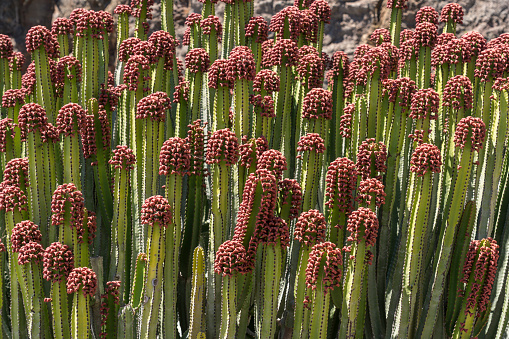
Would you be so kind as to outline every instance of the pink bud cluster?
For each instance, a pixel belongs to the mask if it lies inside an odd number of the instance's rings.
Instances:
[[[43,277],[44,279],[53,283],[58,283],[66,281],[70,273],[74,267],[74,256],[70,248],[66,245],[59,242],[55,242],[45,249],[43,256]]]
[[[232,81],[243,79],[250,81],[254,80],[256,71],[256,66],[253,54],[249,48],[245,46],[237,46],[230,52],[228,62],[228,78]]]
[[[465,61],[470,61],[471,57],[477,57],[482,51],[486,49],[487,43],[485,38],[480,33],[475,31],[471,31],[464,34],[461,38],[463,41],[465,48],[471,53],[470,58],[466,60],[464,56]]]
[[[259,111],[255,109],[255,112],[260,114],[260,116],[264,117],[271,118],[275,117],[275,105],[274,101],[271,96],[268,95],[263,97],[259,94],[255,95],[251,95],[249,100],[251,104],[255,107],[260,109]]]
[[[85,119],[86,113],[84,109],[79,105],[75,103],[70,103],[65,105],[60,109],[56,120],[56,124],[57,132],[65,137],[74,135],[82,126],[83,120]]]
[[[479,82],[486,82],[491,81],[496,78],[501,77],[505,69],[506,65],[506,61],[504,57],[504,48],[500,47],[494,47],[483,50],[478,56],[476,62],[475,77],[479,78]]]
[[[183,176],[184,175],[189,174],[191,161],[191,152],[190,147],[186,140],[178,137],[172,137],[165,141],[161,149],[159,160],[159,175],[170,175],[175,174]]]
[[[38,225],[29,220],[24,220],[14,226],[11,235],[11,243],[12,251],[17,253],[25,245],[30,242],[34,242],[39,243],[42,241],[42,235],[39,229]]]
[[[313,10],[309,9],[305,9],[300,12],[301,15],[300,20],[300,33],[304,38],[306,40],[312,43],[316,43],[318,36],[318,30],[319,18],[317,14]]]
[[[374,138],[370,138],[363,141],[359,147],[357,155],[357,161],[356,166],[358,174],[362,177],[363,180],[371,177],[371,170],[372,164],[376,172],[384,173],[387,168],[386,161],[387,163],[387,149],[385,145],[381,142],[376,143]]]
[[[248,263],[248,258],[246,250],[241,242],[233,240],[228,240],[220,245],[216,254],[214,265],[214,272],[224,277],[231,277],[235,274],[244,274],[250,271]]]
[[[437,146],[430,144],[425,143],[421,143],[414,151],[412,155],[410,163],[411,162],[410,171],[415,172],[418,177],[423,177],[427,172],[436,173],[440,173],[442,164],[440,150]]]
[[[350,213],[353,208],[353,192],[356,188],[357,174],[355,163],[351,160],[347,158],[337,158],[329,165],[326,176],[326,206],[330,209],[336,208],[341,212],[346,214]]]
[[[21,79],[22,85],[22,89],[25,90],[25,94],[28,96],[32,94],[34,90],[36,81],[35,67],[35,63],[31,62],[27,68],[25,73],[23,74]]]
[[[399,0],[393,1],[395,0],[388,0],[387,3],[387,8],[396,8],[405,9],[409,6],[407,4],[408,0]]]
[[[394,103],[398,102],[400,106],[405,108],[409,108],[411,103],[411,99],[416,91],[416,83],[408,77],[401,77],[403,78],[391,79],[385,79],[383,82],[383,86],[382,91],[383,95],[387,95],[389,101]]]
[[[166,115],[167,111],[171,108],[171,100],[165,92],[155,92],[143,98],[137,103],[136,119],[147,119],[149,118],[153,121],[160,122],[164,122],[166,119]]]
[[[270,94],[270,93],[274,92],[278,92],[280,87],[280,80],[278,74],[272,70],[266,69],[261,69],[256,75],[253,82],[253,91],[258,93],[264,90]]]
[[[134,55],[137,50],[136,46],[142,41],[138,38],[132,37],[126,39],[120,44],[118,52],[118,57],[119,61],[126,62],[128,61],[130,57]]]
[[[289,67],[296,66],[298,62],[298,48],[296,43],[290,39],[279,39],[269,51],[267,57],[269,62],[271,66],[284,66]]]
[[[297,41],[301,30],[300,23],[301,25],[301,13],[298,7],[293,6],[289,6],[284,8],[279,12],[273,16],[270,22],[268,30],[276,33],[278,38],[277,40],[281,40],[282,36],[283,36],[285,27],[287,27],[290,33],[290,38],[295,41]]]
[[[324,294],[326,294],[335,288],[340,286],[342,273],[341,268],[343,265],[343,259],[341,249],[336,247],[335,243],[329,242],[323,242],[313,246],[309,255],[309,259],[306,270],[306,286],[314,290],[320,282],[324,287]],[[323,272],[322,277],[319,273]],[[317,281],[321,277],[321,281]]]
[[[374,30],[372,34],[370,36],[370,41],[377,46],[385,42],[391,42],[390,31],[384,28],[380,28],[375,30]]]
[[[309,247],[311,247],[318,243],[322,243],[325,239],[326,233],[326,223],[324,215],[317,210],[312,209],[308,211],[302,212],[298,218],[295,225],[294,238],[301,243]]]
[[[8,212],[12,212],[17,209],[19,212],[28,210],[28,200],[26,195],[19,187],[15,185],[11,185],[5,181],[0,184],[0,209]]]
[[[81,228],[83,223],[85,206],[84,205],[84,198],[82,192],[78,190],[73,183],[59,185],[53,194],[51,203],[52,217],[51,221],[53,226],[58,226],[63,225],[65,218],[64,218],[66,211],[66,203],[68,203],[70,215],[70,227],[77,229]]]
[[[153,54],[156,59],[164,58],[165,62],[165,69],[170,71],[173,67],[173,59],[175,55],[176,47],[178,45],[178,41],[169,33],[165,31],[160,30],[152,33],[147,41],[154,46],[154,50]]]
[[[472,84],[469,78],[463,75],[459,75],[453,77],[448,80],[445,87],[443,91],[443,106],[450,107],[456,110],[464,109],[468,109],[472,108],[473,99],[473,95]]]
[[[220,86],[228,88],[233,88],[233,80],[228,77],[228,60],[224,59],[216,59],[210,67],[208,72],[208,76],[209,80],[208,85],[211,88],[218,89]]]
[[[266,20],[260,16],[251,18],[246,26],[245,31],[245,37],[256,37],[254,41],[256,43],[262,43],[267,40],[268,32],[268,25]]]
[[[215,31],[217,36],[218,42],[221,42],[222,26],[221,22],[217,16],[210,15],[206,18],[205,18],[201,21],[200,25],[202,29],[202,34],[208,35],[212,34],[211,33],[213,29]]]
[[[15,104],[21,105],[21,106],[25,104],[26,91],[23,89],[9,89],[4,92],[4,93],[2,97],[2,107],[7,108],[14,107],[17,105]]]
[[[239,153],[240,157],[239,162],[239,166],[246,168],[253,166],[256,168],[258,162],[262,154],[269,149],[267,139],[263,136],[256,138],[247,139],[247,136],[243,136],[242,140],[242,144],[239,145]]]
[[[96,291],[97,287],[97,277],[95,272],[91,269],[87,267],[79,267],[73,269],[70,273],[67,279],[66,286],[68,294],[75,293],[79,292],[81,289],[85,297],[88,296],[93,297]]]
[[[278,195],[281,206],[287,204],[288,204],[288,196],[290,195],[291,199],[290,204],[291,205],[289,219],[291,220],[297,218],[300,212],[302,200],[302,190],[300,185],[297,180],[284,178],[284,179],[278,182]]]
[[[227,166],[233,166],[237,161],[239,157],[239,145],[238,140],[234,132],[227,128],[216,131],[208,138],[206,160],[207,164],[218,164],[224,161]]]
[[[5,184],[20,187],[29,187],[28,166],[28,158],[16,158],[10,160],[5,166],[3,175]]]
[[[413,119],[425,119],[436,120],[438,112],[440,98],[437,92],[430,88],[425,89],[420,89],[414,94],[412,98],[410,110],[409,117]]]
[[[69,19],[65,18],[57,18],[52,24],[51,32],[54,36],[63,35],[72,35],[74,31],[73,25],[73,21]]]
[[[113,149],[113,154],[111,158],[108,163],[114,167],[112,168],[126,170],[128,171],[134,169],[134,164],[135,166],[136,160],[135,155],[131,149],[124,145],[118,145],[114,151]]]
[[[339,134],[344,138],[349,138],[351,137],[352,129],[352,119],[355,108],[354,104],[348,103],[347,103],[343,110],[343,114],[341,117],[339,124]]]
[[[142,85],[144,81],[150,80],[150,75],[147,75],[142,78],[141,75],[143,71],[148,71],[150,68],[150,64],[149,59],[142,55],[132,55],[128,60],[125,66],[124,71],[123,79],[125,84],[127,84],[130,91],[137,91],[138,86]]]
[[[472,274],[474,278],[473,284],[471,287],[470,293],[467,297],[466,306],[466,313],[471,316],[479,317],[488,307],[493,286],[495,280],[499,255],[499,246],[496,241],[490,238],[479,240],[473,240],[470,244],[463,268],[463,275],[461,282],[468,285]],[[476,314],[471,313],[476,310]]]
[[[509,77],[505,77],[507,78],[498,78],[493,82],[492,89],[496,91],[508,91],[509,89]]]
[[[127,14],[128,16],[131,15],[131,9],[129,5],[125,5],[122,4],[118,5],[117,5],[114,10],[114,14]]]
[[[314,88],[321,87],[324,73],[324,63],[322,59],[318,54],[311,53],[303,56],[299,58],[299,62],[296,69],[298,77],[297,77],[301,84],[305,86],[309,89]]]
[[[331,11],[331,10],[330,6],[326,0],[317,0],[313,1],[309,8],[312,12],[313,12],[318,16],[318,20],[323,22],[327,24],[330,23]]]
[[[11,72],[18,71],[22,71],[24,63],[25,63],[25,56],[20,52],[14,52],[9,58],[9,68]]]
[[[309,133],[301,137],[298,143],[297,152],[302,152],[311,151],[319,154],[324,153],[325,149],[325,146],[324,141],[318,133]]]
[[[439,15],[438,13],[433,7],[429,6],[425,6],[420,8],[417,12],[415,19],[416,24],[418,25],[422,23],[429,23],[434,25],[438,25]]]
[[[414,36],[415,48],[417,49],[420,47],[434,47],[436,42],[437,34],[437,28],[436,24],[428,22],[418,23],[414,32]]]
[[[29,103],[22,106],[19,112],[18,119],[18,125],[21,131],[21,136],[22,140],[26,140],[27,135],[31,132],[39,131],[41,135],[41,139],[44,141],[48,141],[52,140],[55,141],[55,129],[52,125],[47,122],[47,118],[45,110],[38,104],[34,103]]]
[[[192,175],[207,175],[207,171],[204,167],[205,159],[205,126],[208,125],[199,119],[188,125],[188,130],[186,140],[190,144],[191,158],[191,165],[190,167]]]
[[[347,230],[351,233],[347,240],[353,242],[359,243],[364,240],[367,246],[375,246],[378,233],[379,223],[376,214],[371,209],[363,207],[359,207],[357,210],[352,212],[349,217],[347,223]]]
[[[277,245],[279,241],[280,246],[284,248],[288,247],[290,242],[289,235],[289,230],[287,222],[281,218],[277,217],[271,214],[265,221],[262,227],[256,229],[252,239],[256,239],[256,246],[263,244],[268,244]]]
[[[141,222],[144,224],[149,225],[153,227],[158,226],[161,228],[167,228],[173,221],[172,208],[169,203],[167,199],[159,195],[155,195],[146,199],[141,209]]]
[[[4,153],[6,150],[7,142],[8,138],[12,140],[14,138],[15,130],[14,132],[15,125],[12,119],[8,118],[3,118],[5,119],[0,120],[0,152]]]
[[[304,98],[303,102],[302,111],[302,119],[318,119],[322,118],[326,120],[332,119],[332,92],[321,88],[312,88],[307,94]]]
[[[113,299],[114,304],[119,305],[120,303],[120,289],[121,281],[108,281],[106,284],[107,286],[105,290],[105,293],[101,295],[102,302],[100,307],[101,319],[101,327],[103,330],[107,323],[109,317],[116,316],[113,314],[111,314],[108,305],[108,300],[111,295]],[[100,336],[101,339],[105,339],[108,337],[108,333],[101,331]]]
[[[47,28],[39,25],[40,26],[34,26],[30,28],[26,35],[25,41],[26,47],[28,53],[32,53],[36,51],[39,47],[44,46],[47,55],[51,58],[58,58],[59,54],[58,55],[59,43]]]
[[[446,5],[442,9],[441,13],[440,22],[446,22],[451,21],[458,24],[462,24],[463,22],[464,11],[461,5],[460,5],[456,3],[450,3]]]
[[[185,79],[181,78],[179,84],[175,86],[173,103],[179,103],[182,101],[188,101],[189,99],[189,90],[190,92],[189,86],[189,82],[184,80]]]
[[[368,178],[363,180],[359,183],[358,192],[356,199],[360,204],[364,204],[368,206],[371,204],[373,198],[375,198],[374,202],[376,207],[381,207],[381,205],[385,204],[385,198],[386,194],[384,191],[385,188],[383,183],[379,180],[375,178]]]
[[[21,266],[26,264],[31,263],[37,264],[43,260],[43,254],[44,250],[42,246],[39,242],[29,241],[20,248],[18,252],[18,264]]]
[[[257,170],[263,169],[271,171],[273,173],[277,180],[281,180],[284,172],[287,168],[287,162],[285,157],[279,150],[270,149],[265,151],[258,157],[257,166],[256,165]]]
[[[0,58],[4,58],[7,59],[11,57],[13,53],[13,45],[11,40],[9,36],[2,34],[0,34]]]
[[[205,49],[201,48],[194,48],[187,53],[185,57],[186,68],[192,73],[207,72],[210,65],[210,61],[209,56]]]
[[[460,120],[457,125],[454,137],[454,142],[456,147],[464,148],[468,140],[467,139],[470,135],[471,142],[471,146],[472,150],[477,151],[483,148],[483,144],[485,139],[486,133],[486,127],[482,119],[476,117],[468,116]]]

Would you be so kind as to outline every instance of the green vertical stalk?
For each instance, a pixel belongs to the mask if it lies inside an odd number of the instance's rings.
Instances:
[[[222,279],[222,296],[221,319],[221,324],[219,336],[220,339],[231,339],[235,338],[236,329],[237,299],[237,275],[231,276],[224,276]]]
[[[148,32],[148,26],[147,17],[151,9],[148,5],[149,1],[147,0],[136,1],[136,9],[138,12],[135,18],[135,37],[143,40],[147,40]],[[166,10],[166,14],[168,10]]]
[[[58,282],[52,283],[50,295],[52,300],[51,302],[52,312],[53,325],[54,337],[60,339],[70,339],[71,337],[70,328],[68,320],[69,319],[68,304],[66,285],[65,281]]]
[[[56,119],[55,104],[54,89],[51,80],[48,58],[44,46],[42,45],[31,54],[35,64],[36,82],[36,90],[35,90],[38,103],[45,109],[50,123],[54,124]]]
[[[205,338],[206,330],[205,301],[205,257],[203,248],[199,246],[194,249],[193,260],[193,272],[192,285],[191,302],[190,315],[189,338],[192,339],[200,339]]]
[[[71,332],[72,338],[81,339],[85,339],[89,338],[90,332],[91,321],[90,312],[90,307],[89,296],[85,295],[84,294],[81,288],[74,294],[72,306],[71,323]]]
[[[175,36],[175,30],[173,16],[173,0],[162,0],[161,3],[161,26],[162,30],[169,32],[172,36]]]

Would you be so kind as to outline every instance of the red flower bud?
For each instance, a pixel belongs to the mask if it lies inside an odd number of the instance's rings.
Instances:
[[[343,265],[343,258],[341,253],[341,249],[336,247],[336,245],[330,242],[323,242],[313,246],[309,256],[309,258],[306,270],[306,286],[312,289],[316,289],[317,284],[322,284],[324,287],[324,294],[327,294],[331,290],[340,286],[342,273],[341,268]],[[323,271],[323,275],[319,274]],[[318,281],[321,276],[321,281]]]
[[[113,149],[113,154],[111,158],[108,162],[111,165],[116,169],[130,170],[134,169],[134,166],[136,162],[135,156],[132,150],[126,146],[118,145],[114,151]]]
[[[268,32],[268,25],[266,20],[263,17],[260,16],[256,17],[252,17],[249,21],[245,28],[245,37],[253,37],[256,35],[255,43],[262,43],[267,40]]]
[[[295,225],[294,238],[303,244],[310,247],[325,240],[326,230],[326,223],[324,215],[317,210],[312,209],[308,211],[302,212],[297,221]]]
[[[168,200],[163,197],[159,195],[155,195],[146,199],[141,209],[141,223],[154,227],[157,223],[160,228],[167,228],[173,221],[172,209],[168,202]]]
[[[239,157],[239,145],[238,140],[234,132],[227,128],[225,128],[214,132],[209,138],[207,145],[207,149],[206,160],[207,164],[218,164],[223,160],[227,166],[231,166],[235,164]]]
[[[376,214],[370,208],[360,207],[355,211],[350,214],[347,224],[347,230],[352,234],[346,239],[349,241],[359,243],[363,240],[365,240],[367,246],[375,246],[378,233],[379,223]]]
[[[240,242],[232,240],[228,240],[220,245],[216,254],[214,265],[214,271],[218,274],[224,277],[228,276],[231,277],[236,273],[244,274],[251,270],[248,267],[248,260],[246,250]]]
[[[464,148],[467,142],[468,135],[470,136],[471,142],[471,146],[474,151],[478,151],[483,148],[483,144],[485,139],[486,132],[486,128],[484,123],[481,119],[476,117],[468,116],[460,120],[457,125],[454,137],[454,142],[456,147]]]
[[[68,294],[80,292],[78,290],[82,289],[84,296],[88,296],[93,297],[96,291],[97,285],[97,277],[95,272],[91,269],[87,267],[79,267],[73,269],[69,275],[67,279],[66,285]]]
[[[422,143],[415,149],[413,153],[411,158],[411,162],[410,171],[414,172],[418,177],[422,177],[428,172],[436,173],[440,173],[442,164],[440,151],[438,147],[432,144]]]
[[[26,244],[30,242],[35,242],[40,243],[42,240],[42,235],[39,229],[38,225],[29,220],[25,220],[15,225],[12,231],[11,238],[11,244],[13,252],[19,252],[22,247]]]
[[[45,249],[43,256],[43,277],[44,279],[53,283],[57,283],[66,281],[70,273],[74,267],[74,257],[72,252],[68,246],[59,242],[55,242]]]
[[[159,170],[159,175],[168,175],[175,174],[183,176],[184,175],[189,174],[190,169],[191,153],[189,145],[185,139],[173,137],[164,142],[160,154],[159,161],[160,165]]]

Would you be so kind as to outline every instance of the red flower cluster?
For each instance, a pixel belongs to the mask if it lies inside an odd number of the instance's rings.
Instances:
[[[150,63],[149,59],[142,55],[134,55],[130,57],[125,65],[123,79],[124,83],[128,85],[128,89],[131,91],[136,91],[139,85],[143,85],[143,82],[149,80],[151,76],[147,75],[142,78],[140,76],[142,71],[148,71],[150,68]]]
[[[380,208],[382,204],[385,204],[385,198],[386,194],[384,191],[385,188],[383,183],[379,180],[375,178],[368,178],[363,180],[359,183],[358,192],[356,199],[360,204],[366,204],[368,207],[371,203],[373,198],[375,198],[375,205]]]
[[[281,40],[284,33],[285,25],[289,30],[291,39],[297,42],[300,32],[301,34],[301,13],[298,7],[293,6],[289,6],[284,8],[279,12],[272,17],[269,26],[269,31],[276,33],[278,38],[277,41]]]
[[[280,151],[272,149],[264,151],[258,158],[257,165],[257,170],[263,169],[271,171],[278,180],[282,180],[283,173],[287,168],[287,162],[285,157]]]
[[[87,267],[79,267],[73,269],[68,276],[66,285],[68,294],[80,292],[78,291],[82,288],[83,295],[93,297],[96,291],[97,285],[97,277],[95,272],[91,269]]]
[[[233,166],[237,161],[239,157],[239,145],[238,140],[234,132],[227,128],[216,131],[208,138],[206,160],[207,164],[218,164],[223,160],[227,166]]]
[[[14,124],[12,119],[8,118],[3,118],[5,119],[0,120],[0,152],[6,152],[7,138],[11,139],[11,141],[14,137],[15,131],[14,133],[15,124]]]
[[[438,112],[440,99],[438,93],[434,90],[430,88],[418,90],[412,97],[410,110],[409,117],[413,119],[425,119],[436,120]]]
[[[407,4],[408,0],[399,0],[393,1],[395,0],[388,0],[387,3],[387,8],[396,8],[405,9],[409,6]]]
[[[69,19],[65,18],[57,18],[52,24],[51,32],[54,36],[61,35],[72,35],[74,31],[73,25],[73,21]]]
[[[301,152],[312,151],[318,153],[324,153],[325,149],[325,145],[323,140],[318,133],[309,133],[301,137],[298,143],[297,152]]]
[[[362,179],[364,180],[371,177],[371,166],[373,163],[375,171],[382,173],[386,171],[387,167],[386,163],[387,161],[387,150],[385,145],[381,142],[376,143],[374,138],[370,138],[363,141],[359,147],[357,155],[357,161],[356,166],[358,174],[361,175]]]
[[[422,143],[415,149],[413,153],[411,158],[411,162],[410,171],[414,172],[419,177],[423,177],[427,172],[436,173],[440,173],[442,164],[441,157],[440,149],[436,146],[431,144]]]
[[[210,67],[208,72],[208,76],[209,80],[208,85],[211,88],[218,89],[220,86],[229,88],[233,88],[233,80],[228,77],[228,60],[224,59],[216,59]]]
[[[275,112],[274,101],[271,96],[268,95],[263,97],[259,94],[255,95],[251,95],[249,100],[252,105],[257,108],[260,108],[259,113],[257,109],[255,112],[260,114],[260,116],[265,117],[271,118],[275,117]]]
[[[57,132],[65,137],[74,135],[82,126],[84,120],[86,116],[85,110],[79,105],[75,103],[70,103],[65,105],[60,109],[56,120],[56,124]]]
[[[55,242],[45,249],[43,256],[43,277],[44,279],[53,283],[58,283],[66,281],[70,273],[74,267],[74,257],[72,252],[68,246],[59,242]]]
[[[118,57],[119,61],[126,62],[130,59],[129,58],[135,55],[137,50],[137,45],[142,41],[138,38],[133,37],[126,39],[120,44],[118,52]]]
[[[443,106],[447,106],[452,108],[456,110],[463,109],[468,109],[472,108],[473,98],[472,84],[469,78],[463,75],[459,75],[453,77],[448,80],[445,87],[443,91]]]
[[[27,210],[28,206],[28,200],[25,193],[17,186],[9,184],[5,182],[0,183],[0,209],[9,212],[13,212],[15,209],[19,211]]]
[[[278,182],[278,196],[280,203],[278,203],[282,206],[289,203],[291,204],[289,219],[291,220],[297,218],[300,212],[302,201],[302,190],[300,185],[298,181],[294,179],[288,179],[286,178]],[[288,202],[289,194],[292,201]]]
[[[468,135],[471,139],[471,144],[472,150],[477,151],[483,148],[483,144],[485,139],[486,133],[486,127],[482,119],[476,117],[468,116],[460,120],[457,125],[454,137],[454,142],[456,147],[464,148],[467,142]]]
[[[211,34],[212,30],[215,30],[218,41],[219,42],[221,42],[222,26],[221,22],[217,16],[209,15],[209,16],[201,21],[200,25],[202,29],[202,34],[209,35]]]
[[[36,264],[42,261],[43,255],[44,250],[42,246],[39,242],[30,241],[25,244],[19,249],[18,262],[19,266],[24,265],[32,262],[32,263]]]
[[[389,102],[393,102],[394,103],[398,102],[400,106],[405,108],[409,108],[411,103],[411,99],[415,93],[417,88],[414,81],[407,77],[401,77],[403,78],[391,79],[387,79],[383,80],[383,86],[382,91],[383,95],[388,95]]]
[[[191,154],[190,147],[186,140],[178,137],[172,137],[165,141],[162,146],[159,158],[159,175],[170,175],[175,174],[183,176],[190,173]]]
[[[19,252],[21,248],[25,245],[30,242],[35,242],[40,243],[42,240],[42,235],[39,229],[38,225],[29,220],[25,220],[15,225],[12,231],[11,238],[11,244],[13,252]]]
[[[299,51],[296,43],[290,39],[279,39],[269,51],[267,57],[270,63],[270,66],[284,66],[289,67],[296,66],[298,62]]]
[[[111,158],[108,162],[111,165],[116,169],[120,169],[129,171],[133,169],[136,162],[136,159],[133,150],[124,145],[117,145],[115,150],[113,150],[113,154]]]
[[[5,184],[20,187],[29,187],[28,174],[28,158],[16,158],[12,159],[6,164],[3,175]]]
[[[47,55],[51,58],[58,58],[59,54],[58,50],[59,48],[59,44],[55,37],[51,33],[46,27],[38,25],[30,28],[26,35],[25,41],[27,53],[32,53],[36,51],[39,47],[44,46]],[[12,43],[11,46],[11,52],[8,56],[12,53]]]
[[[131,15],[131,9],[129,5],[124,5],[120,4],[122,5],[117,5],[114,10],[114,14],[127,14],[128,16]]]
[[[433,7],[429,6],[424,6],[419,9],[416,15],[415,20],[416,24],[418,25],[422,23],[429,23],[434,25],[438,25],[439,15],[438,13]]]
[[[232,81],[243,79],[250,81],[254,80],[255,75],[256,71],[256,66],[253,54],[249,47],[243,46],[236,47],[230,52],[228,62],[228,78]]]
[[[269,149],[267,139],[263,136],[256,138],[247,139],[247,135],[242,138],[242,144],[239,145],[239,155],[240,153],[239,166],[243,167],[248,168],[252,166],[256,167],[258,161],[263,153]]]
[[[6,108],[15,107],[16,104],[20,105],[24,105],[25,104],[26,90],[22,89],[9,89],[4,92],[4,93],[2,97],[2,107]]]
[[[329,209],[338,208],[340,212],[348,214],[350,213],[353,207],[353,192],[356,188],[357,176],[356,167],[354,162],[347,158],[337,158],[329,165],[326,176],[326,196],[327,200],[325,204]]]
[[[279,92],[280,84],[280,79],[277,73],[272,70],[268,69],[261,69],[256,75],[253,82],[253,91],[258,93],[264,90],[269,94],[273,92]]]
[[[0,34],[0,58],[5,58],[7,59],[11,57],[13,53],[13,45],[11,40],[9,36],[2,34]]]
[[[190,167],[192,175],[201,175],[206,174],[206,170],[204,169],[205,157],[205,133],[204,128],[207,124],[199,119],[188,125],[188,130],[186,140],[190,146],[191,158],[191,163]]]
[[[452,21],[458,24],[462,24],[463,22],[464,11],[462,7],[462,6],[456,3],[449,3],[444,6],[441,12],[440,22],[443,22]]]
[[[170,71],[173,67],[173,60],[178,42],[171,34],[165,31],[160,30],[152,33],[147,41],[154,46],[154,50],[153,54],[156,59],[163,58],[165,59],[165,69]]]
[[[194,48],[187,53],[185,57],[186,68],[192,73],[207,72],[210,65],[210,61],[209,56],[205,49],[201,48]]]
[[[326,0],[316,0],[314,1],[313,1],[309,8],[312,12],[313,12],[318,16],[318,20],[328,24],[330,21],[331,14],[331,10],[330,6]]]
[[[464,57],[464,61],[466,62],[470,61],[471,57],[477,57],[482,51],[486,49],[487,43],[485,38],[480,33],[475,31],[470,31],[472,32],[465,33],[461,38],[463,41],[465,48],[470,54],[468,58]]]
[[[303,101],[302,112],[302,119],[318,119],[322,118],[326,120],[332,119],[332,92],[321,88],[313,88],[308,92]]]
[[[363,240],[365,240],[367,246],[375,246],[378,233],[379,223],[376,214],[371,209],[363,207],[359,207],[357,210],[352,212],[349,217],[347,223],[347,229],[351,234],[347,239],[348,241],[360,243]]]
[[[84,204],[84,198],[82,192],[78,190],[73,183],[69,183],[58,186],[52,196],[51,209],[53,214],[51,219],[53,227],[63,225],[66,211],[66,203],[69,203],[69,211],[71,216],[70,221],[70,227],[78,229],[82,227],[85,207]]]
[[[254,41],[256,43],[262,43],[267,40],[268,32],[268,25],[266,20],[260,16],[252,17],[249,21],[245,28],[245,37],[256,37]]]
[[[160,228],[167,228],[172,222],[173,215],[172,214],[172,208],[169,204],[167,199],[159,195],[155,195],[146,199],[141,209],[141,223],[149,225],[154,227],[157,223]]]
[[[41,137],[43,141],[47,141],[54,138],[53,131],[54,127],[47,122],[47,118],[45,110],[39,104],[33,103],[29,103],[22,106],[19,112],[18,119],[18,125],[21,131],[21,136],[22,140],[26,140],[27,135],[31,132],[39,131],[41,133]]]
[[[316,43],[317,41],[319,17],[313,10],[309,9],[305,9],[300,12],[301,15],[300,28],[301,37],[302,35],[308,42]]]
[[[286,221],[281,218],[271,215],[265,221],[262,227],[256,229],[255,233],[253,237],[256,241],[256,247],[260,244],[270,244],[277,245],[278,241],[279,241],[282,248],[288,247],[290,242],[289,235],[289,229]],[[250,242],[250,249],[249,253],[255,255],[256,250],[251,250],[252,243],[255,241]]]
[[[351,131],[352,125],[352,118],[355,108],[354,104],[348,103],[347,104],[343,110],[343,114],[341,117],[339,124],[339,131],[340,135],[344,138],[349,138],[351,137],[352,129]]]
[[[246,250],[241,242],[233,240],[228,240],[220,245],[216,254],[214,265],[214,271],[218,274],[224,277],[232,277],[236,273],[244,274],[250,271],[248,263],[248,258]]]
[[[508,52],[502,47],[494,47],[483,50],[478,56],[476,62],[475,77],[479,78],[479,82],[486,82],[491,81],[496,78],[501,77],[505,69],[506,65],[506,61],[504,57],[504,52]]]
[[[327,294],[331,290],[340,285],[342,273],[341,268],[343,265],[343,259],[340,248],[337,248],[335,244],[331,242],[323,242],[313,246],[309,255],[309,259],[306,270],[306,284],[308,288],[315,289],[318,283],[323,284],[324,288],[324,294]],[[319,283],[320,272],[323,272],[322,280]],[[322,260],[325,256],[325,261]],[[322,261],[325,264],[322,266]]]
[[[377,46],[378,46],[385,42],[391,42],[390,31],[384,28],[378,28],[380,29],[375,29],[371,35],[370,36],[370,41]]]
[[[316,53],[310,53],[306,54],[299,58],[299,62],[296,69],[298,77],[302,85],[307,86],[308,89],[314,88],[322,86],[322,81],[324,73],[324,63],[322,58]]]
[[[153,121],[160,122],[164,122],[166,119],[166,114],[169,109],[171,109],[171,100],[165,92],[155,92],[143,98],[137,103],[136,119],[147,119],[149,118]]]
[[[418,23],[414,32],[414,40],[416,50],[421,47],[432,47],[435,45],[437,37],[437,28],[436,24],[428,22]]]
[[[326,232],[326,223],[324,215],[317,210],[312,209],[308,211],[302,212],[298,218],[295,225],[294,238],[301,243],[305,245],[310,247],[325,240]]]

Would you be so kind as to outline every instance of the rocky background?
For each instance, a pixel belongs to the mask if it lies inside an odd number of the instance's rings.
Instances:
[[[351,55],[357,45],[367,42],[372,31],[377,28],[389,28],[390,10],[386,8],[386,0],[328,0],[332,10],[331,23],[325,27],[324,51],[331,54],[338,50],[342,50]],[[72,10],[79,7],[97,10],[105,10],[111,13],[118,4],[127,4],[128,0],[0,0],[0,34],[6,34],[13,37],[16,50],[25,51],[24,38],[29,28],[35,25],[43,25],[50,28],[52,21],[58,17],[68,17]],[[502,33],[509,32],[509,0],[456,0],[465,9],[464,24],[457,29],[460,35],[465,32],[475,30],[481,33],[488,39],[494,38]],[[184,21],[189,13],[201,11],[201,4],[196,0],[175,0],[174,12],[177,37],[181,39],[184,32]],[[432,6],[440,13],[443,6],[452,1],[434,0],[409,0],[407,9],[403,17],[403,28],[413,28],[415,24],[415,14],[421,6]],[[293,4],[292,0],[254,0],[255,4],[255,13],[262,16],[268,20],[284,7]],[[159,14],[160,0],[155,0],[151,30],[160,30],[160,19]],[[219,2],[216,13],[222,20],[223,4]],[[185,51],[181,47],[180,54]]]

